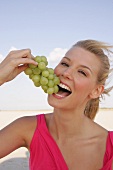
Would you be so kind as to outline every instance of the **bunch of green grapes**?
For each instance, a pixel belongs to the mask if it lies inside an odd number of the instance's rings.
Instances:
[[[48,63],[47,58],[44,56],[37,56],[33,59],[39,64],[36,66],[32,64],[29,64],[29,67],[24,71],[26,75],[30,76],[29,77],[33,82],[36,87],[40,87],[41,85],[41,87],[44,91],[46,93],[50,94],[57,93],[59,89],[58,86],[58,85],[60,82],[59,76],[58,78],[54,73],[54,70],[51,68],[49,68],[47,67]]]

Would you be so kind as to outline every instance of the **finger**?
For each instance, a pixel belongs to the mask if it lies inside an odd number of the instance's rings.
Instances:
[[[34,61],[35,58],[31,53],[31,57]]]
[[[26,54],[21,58],[30,58],[34,60],[36,58],[31,54],[27,54],[26,56]]]
[[[20,65],[22,66],[18,66],[18,74],[19,74],[25,70],[25,69],[29,67],[26,65]]]
[[[11,51],[8,56],[11,58],[33,58],[33,54],[32,56],[31,51],[30,49],[21,49],[23,50],[19,50]]]
[[[20,66],[18,65],[25,64],[23,65],[27,64],[31,64],[38,65],[38,63],[32,59],[30,58],[18,58],[20,59],[15,59],[15,61],[13,62],[15,66]]]
[[[26,48],[26,49],[14,50],[13,50],[8,53],[13,54],[22,52],[27,51],[31,53],[31,49],[30,48]]]

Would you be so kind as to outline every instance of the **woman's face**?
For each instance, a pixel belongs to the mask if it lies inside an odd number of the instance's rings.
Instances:
[[[100,68],[100,62],[98,58],[93,54],[79,47],[73,47],[68,51],[61,61],[56,67],[55,70],[54,69],[56,75],[60,77],[60,81],[61,81],[60,85],[60,89],[58,93],[57,94],[53,94],[48,96],[48,101],[50,105],[56,108],[74,109],[75,107],[79,106],[79,107],[84,105],[85,106],[89,99],[93,98],[97,93],[98,91],[98,85],[96,84],[97,80],[97,76]]]

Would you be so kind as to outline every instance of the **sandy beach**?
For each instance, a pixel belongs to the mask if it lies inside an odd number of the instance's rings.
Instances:
[[[0,170],[28,170],[29,168],[29,152],[24,148],[20,148],[9,155],[1,159],[0,160]],[[48,113],[52,111],[50,110],[46,111],[0,111],[0,129],[1,129],[14,120],[20,117],[25,116],[36,115],[42,113]],[[96,122],[108,130],[113,130],[113,109],[100,109],[96,116],[95,121]]]

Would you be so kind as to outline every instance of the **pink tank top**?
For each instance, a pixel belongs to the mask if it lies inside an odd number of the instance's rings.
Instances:
[[[103,167],[101,170],[113,170],[112,166],[113,164],[113,131],[110,131],[109,130],[107,139],[106,144],[106,151],[104,156]]]
[[[45,118],[44,114],[39,114],[41,115],[37,115],[37,126],[32,139],[30,146],[30,170],[68,170],[68,168],[62,154],[55,141],[49,132],[48,128],[47,127]],[[108,136],[106,144],[106,150],[103,163],[103,168],[100,169],[103,170],[112,170],[113,152],[113,132],[108,132]]]
[[[68,170],[68,168],[60,151],[56,143],[50,134],[46,125],[45,117],[44,114],[42,114],[37,116],[38,125],[34,133],[33,139],[32,139],[30,147],[30,170]]]

